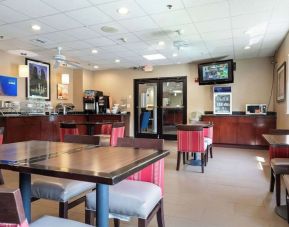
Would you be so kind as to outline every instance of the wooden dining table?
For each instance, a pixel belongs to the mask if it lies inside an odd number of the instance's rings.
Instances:
[[[109,218],[109,185],[114,185],[149,165],[169,155],[169,151],[165,150],[141,149],[122,147],[97,147],[92,145],[68,143],[44,141],[28,141],[8,144],[0,145],[0,168],[19,172],[19,185],[22,195],[23,204],[26,216],[29,222],[31,221],[31,174],[35,174],[61,178],[91,182],[96,183],[96,193],[97,221],[96,226],[109,227],[108,216]]]
[[[268,142],[271,147],[289,147],[289,135],[285,135],[267,134],[262,134],[263,138]],[[275,207],[275,211],[278,215],[284,219],[288,219],[287,214],[287,206],[285,205],[280,205],[282,206],[277,206]]]

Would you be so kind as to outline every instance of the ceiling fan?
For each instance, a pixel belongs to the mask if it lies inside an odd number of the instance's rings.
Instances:
[[[56,50],[57,48],[57,53],[54,57],[53,55],[53,60],[55,61],[54,65],[54,69],[56,69],[60,66],[71,67],[78,68],[80,67],[80,63],[79,63],[75,61],[67,60],[65,56],[61,54],[62,47],[57,47]]]
[[[193,43],[183,39],[182,38],[181,36],[183,32],[181,31],[183,30],[175,30],[177,31],[173,31],[177,34],[177,38],[174,42],[173,40],[173,46],[177,48],[179,50],[183,49],[181,48],[185,48],[188,47],[193,46]]]

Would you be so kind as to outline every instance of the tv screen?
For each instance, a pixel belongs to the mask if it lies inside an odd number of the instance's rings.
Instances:
[[[228,83],[233,83],[233,60],[225,60],[227,61],[222,61],[199,64],[198,66],[199,82],[200,85],[221,84]]]
[[[0,95],[3,96],[17,96],[17,78],[12,77],[2,76],[0,74]]]

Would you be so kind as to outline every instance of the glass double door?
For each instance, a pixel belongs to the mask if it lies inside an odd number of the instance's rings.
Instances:
[[[176,125],[179,124],[186,123],[187,114],[187,99],[186,95],[187,91],[186,82],[186,77],[180,77],[176,78],[145,79],[138,79],[134,81],[134,113],[135,137],[159,138],[170,139],[176,139]]]

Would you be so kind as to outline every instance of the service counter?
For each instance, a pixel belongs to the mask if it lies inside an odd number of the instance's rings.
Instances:
[[[85,122],[89,121],[100,122],[125,122],[125,136],[129,136],[129,131],[130,127],[129,122],[129,113],[127,114],[80,114],[58,115],[36,116],[0,116],[0,127],[5,127],[4,134],[4,143],[8,143],[25,141],[34,140],[59,141],[59,122]],[[80,134],[86,134],[87,131],[86,126],[78,126]],[[100,127],[96,127],[95,131],[96,135],[100,133]]]

